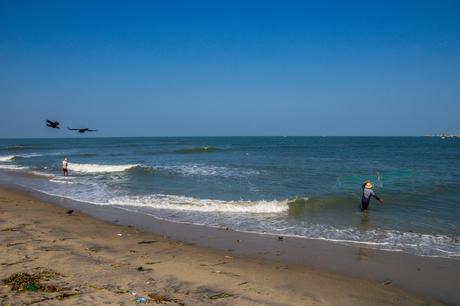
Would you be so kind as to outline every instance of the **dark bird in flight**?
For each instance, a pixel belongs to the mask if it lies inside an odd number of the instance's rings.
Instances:
[[[87,128],[69,128],[68,126],[68,130],[77,131],[78,131],[78,133],[92,132],[96,132],[98,130],[95,130]]]
[[[46,120],[47,124],[45,125],[51,128],[58,128],[59,130],[59,122],[55,121]]]

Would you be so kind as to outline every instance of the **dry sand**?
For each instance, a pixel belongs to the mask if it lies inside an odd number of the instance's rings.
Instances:
[[[98,305],[105,304],[128,305],[136,304],[135,298],[145,297],[149,303],[155,303],[154,299],[164,297],[162,303],[177,305],[381,305],[438,305],[442,303],[385,284],[302,266],[287,265],[263,259],[239,256],[229,252],[212,250],[172,240],[167,237],[143,232],[135,228],[111,224],[76,211],[70,214],[64,208],[52,205],[15,191],[0,188],[0,277],[2,281],[16,273],[23,272],[31,274],[43,272],[48,276],[42,282],[43,287],[52,292],[15,291],[9,286],[2,285],[0,292],[1,305],[37,304],[46,305]]]

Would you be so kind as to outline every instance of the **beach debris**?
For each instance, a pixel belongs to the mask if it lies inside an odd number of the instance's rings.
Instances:
[[[219,293],[208,297],[208,298],[213,300],[218,299],[231,297],[234,295],[224,292],[220,293]]]
[[[120,233],[117,233],[117,236],[124,236]]]
[[[149,268],[146,268],[148,269],[141,267],[143,266],[139,266],[136,270],[141,272],[146,271],[150,271],[153,269]]]
[[[26,262],[29,262],[33,260],[33,259],[26,258],[24,259],[19,261],[8,263],[1,263],[0,265],[5,266],[10,266]]]
[[[58,300],[62,300],[66,298],[68,298],[72,296],[78,295],[80,293],[67,293],[63,292],[65,293],[60,294],[55,297]]]
[[[154,293],[149,293],[148,296],[150,299],[156,303],[168,302],[172,302],[174,301],[170,298],[166,296]]]
[[[25,290],[35,292],[40,288],[39,285],[32,283],[30,284],[28,284],[24,286],[24,288]]]
[[[282,236],[278,236],[278,240],[280,240],[280,241],[284,239],[284,237]]]
[[[225,255],[224,257],[228,259],[234,259],[234,257],[229,255]]]
[[[249,283],[246,281],[238,284],[236,285],[239,286],[244,285]]]
[[[148,301],[148,299],[144,297],[140,296],[138,297],[136,297],[135,300],[136,303],[147,303]]]
[[[136,253],[136,250],[130,249],[129,252],[132,253]]]
[[[17,228],[12,227],[8,227],[8,228],[3,229],[0,231],[6,231],[4,232],[9,231],[17,231]]]
[[[11,287],[11,289],[16,291],[25,290],[27,285],[34,285],[38,290],[39,286],[39,277],[35,275],[33,275],[26,273],[20,272],[14,274],[7,278],[3,280],[3,285],[10,287]]]
[[[392,283],[392,281],[391,281],[387,280],[389,281],[385,281],[384,280],[383,285],[391,285]]]
[[[9,243],[5,246],[8,247],[19,245],[24,244],[24,242],[18,242],[14,243]]]
[[[127,263],[113,263],[111,264],[112,268],[117,269],[115,268],[120,268],[125,266],[129,266],[129,264]]]
[[[99,251],[97,248],[93,247],[89,247],[85,248],[86,251],[95,252],[95,253]]]
[[[122,294],[129,293],[129,290],[121,288],[117,288],[114,292],[117,294]]]
[[[69,210],[67,210],[66,213],[70,215],[71,214],[75,211],[71,209]]]
[[[54,285],[47,285],[44,289],[43,291],[48,292],[53,292],[62,291],[62,288],[58,287]]]
[[[137,292],[132,292],[134,291],[130,292],[130,294],[134,296],[137,295]]]
[[[227,262],[223,261],[221,262],[220,262],[213,264],[200,264],[200,266],[215,266],[227,264]]]
[[[3,285],[10,288],[15,291],[30,291],[35,292],[39,290],[45,292],[51,292],[62,291],[63,289],[58,287],[54,285],[42,284],[41,281],[47,281],[51,279],[60,274],[50,271],[45,270],[40,272],[32,274],[21,272],[15,273],[9,277],[3,280]]]
[[[150,244],[158,242],[159,241],[151,240],[142,240],[144,241],[139,241],[138,244]]]
[[[275,267],[277,268],[275,269],[288,269],[288,266],[286,265],[280,265]]]
[[[242,241],[238,239],[237,238],[236,242],[239,243]]]

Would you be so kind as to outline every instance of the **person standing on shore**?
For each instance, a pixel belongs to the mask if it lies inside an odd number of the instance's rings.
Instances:
[[[68,175],[68,161],[66,156],[62,162],[62,166],[63,174],[66,178]]]
[[[373,188],[373,184],[368,180],[367,180],[363,183],[362,188],[362,192],[363,190],[361,205],[362,203],[361,209],[363,213],[367,213],[368,211],[368,207],[372,196],[376,199],[381,203],[383,203],[383,199],[378,197],[374,192],[372,189]]]

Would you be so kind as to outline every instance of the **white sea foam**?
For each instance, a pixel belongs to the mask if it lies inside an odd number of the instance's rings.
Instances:
[[[67,179],[59,178],[55,177],[57,178],[50,179],[49,181],[54,183],[65,184],[74,184],[74,182],[71,182],[73,181]]]
[[[40,171],[29,171],[27,172],[37,176],[48,178],[54,178],[55,176],[55,175],[48,173]]]
[[[26,153],[28,154],[24,154],[16,155],[15,158],[29,158],[41,156],[44,154],[34,153]]]
[[[30,158],[40,156],[42,156],[42,154],[34,153],[28,153],[26,154],[14,155],[0,156],[0,162],[11,162],[16,159],[19,158]]]
[[[120,172],[139,166],[138,164],[133,164],[113,165],[91,164],[90,164],[69,163],[68,166],[69,170],[77,172],[86,173],[101,173]]]
[[[156,169],[177,173],[186,176],[210,176],[233,177],[243,177],[260,174],[257,170],[249,169],[230,168],[226,167],[216,166],[212,166],[196,164],[186,164],[183,165],[157,166],[153,168]]]
[[[0,169],[15,170],[23,170],[28,169],[27,167],[14,165],[8,164],[0,164]]]
[[[0,156],[0,162],[12,162],[10,161],[14,160],[15,156],[13,155],[9,155],[5,156]]]
[[[190,197],[156,194],[158,195],[138,196],[131,196],[119,197],[109,200],[109,204],[120,205],[125,205],[161,209],[167,209],[185,211],[214,212],[252,213],[280,213],[288,210],[288,205],[287,200],[281,201],[227,201],[206,199],[202,199]]]

